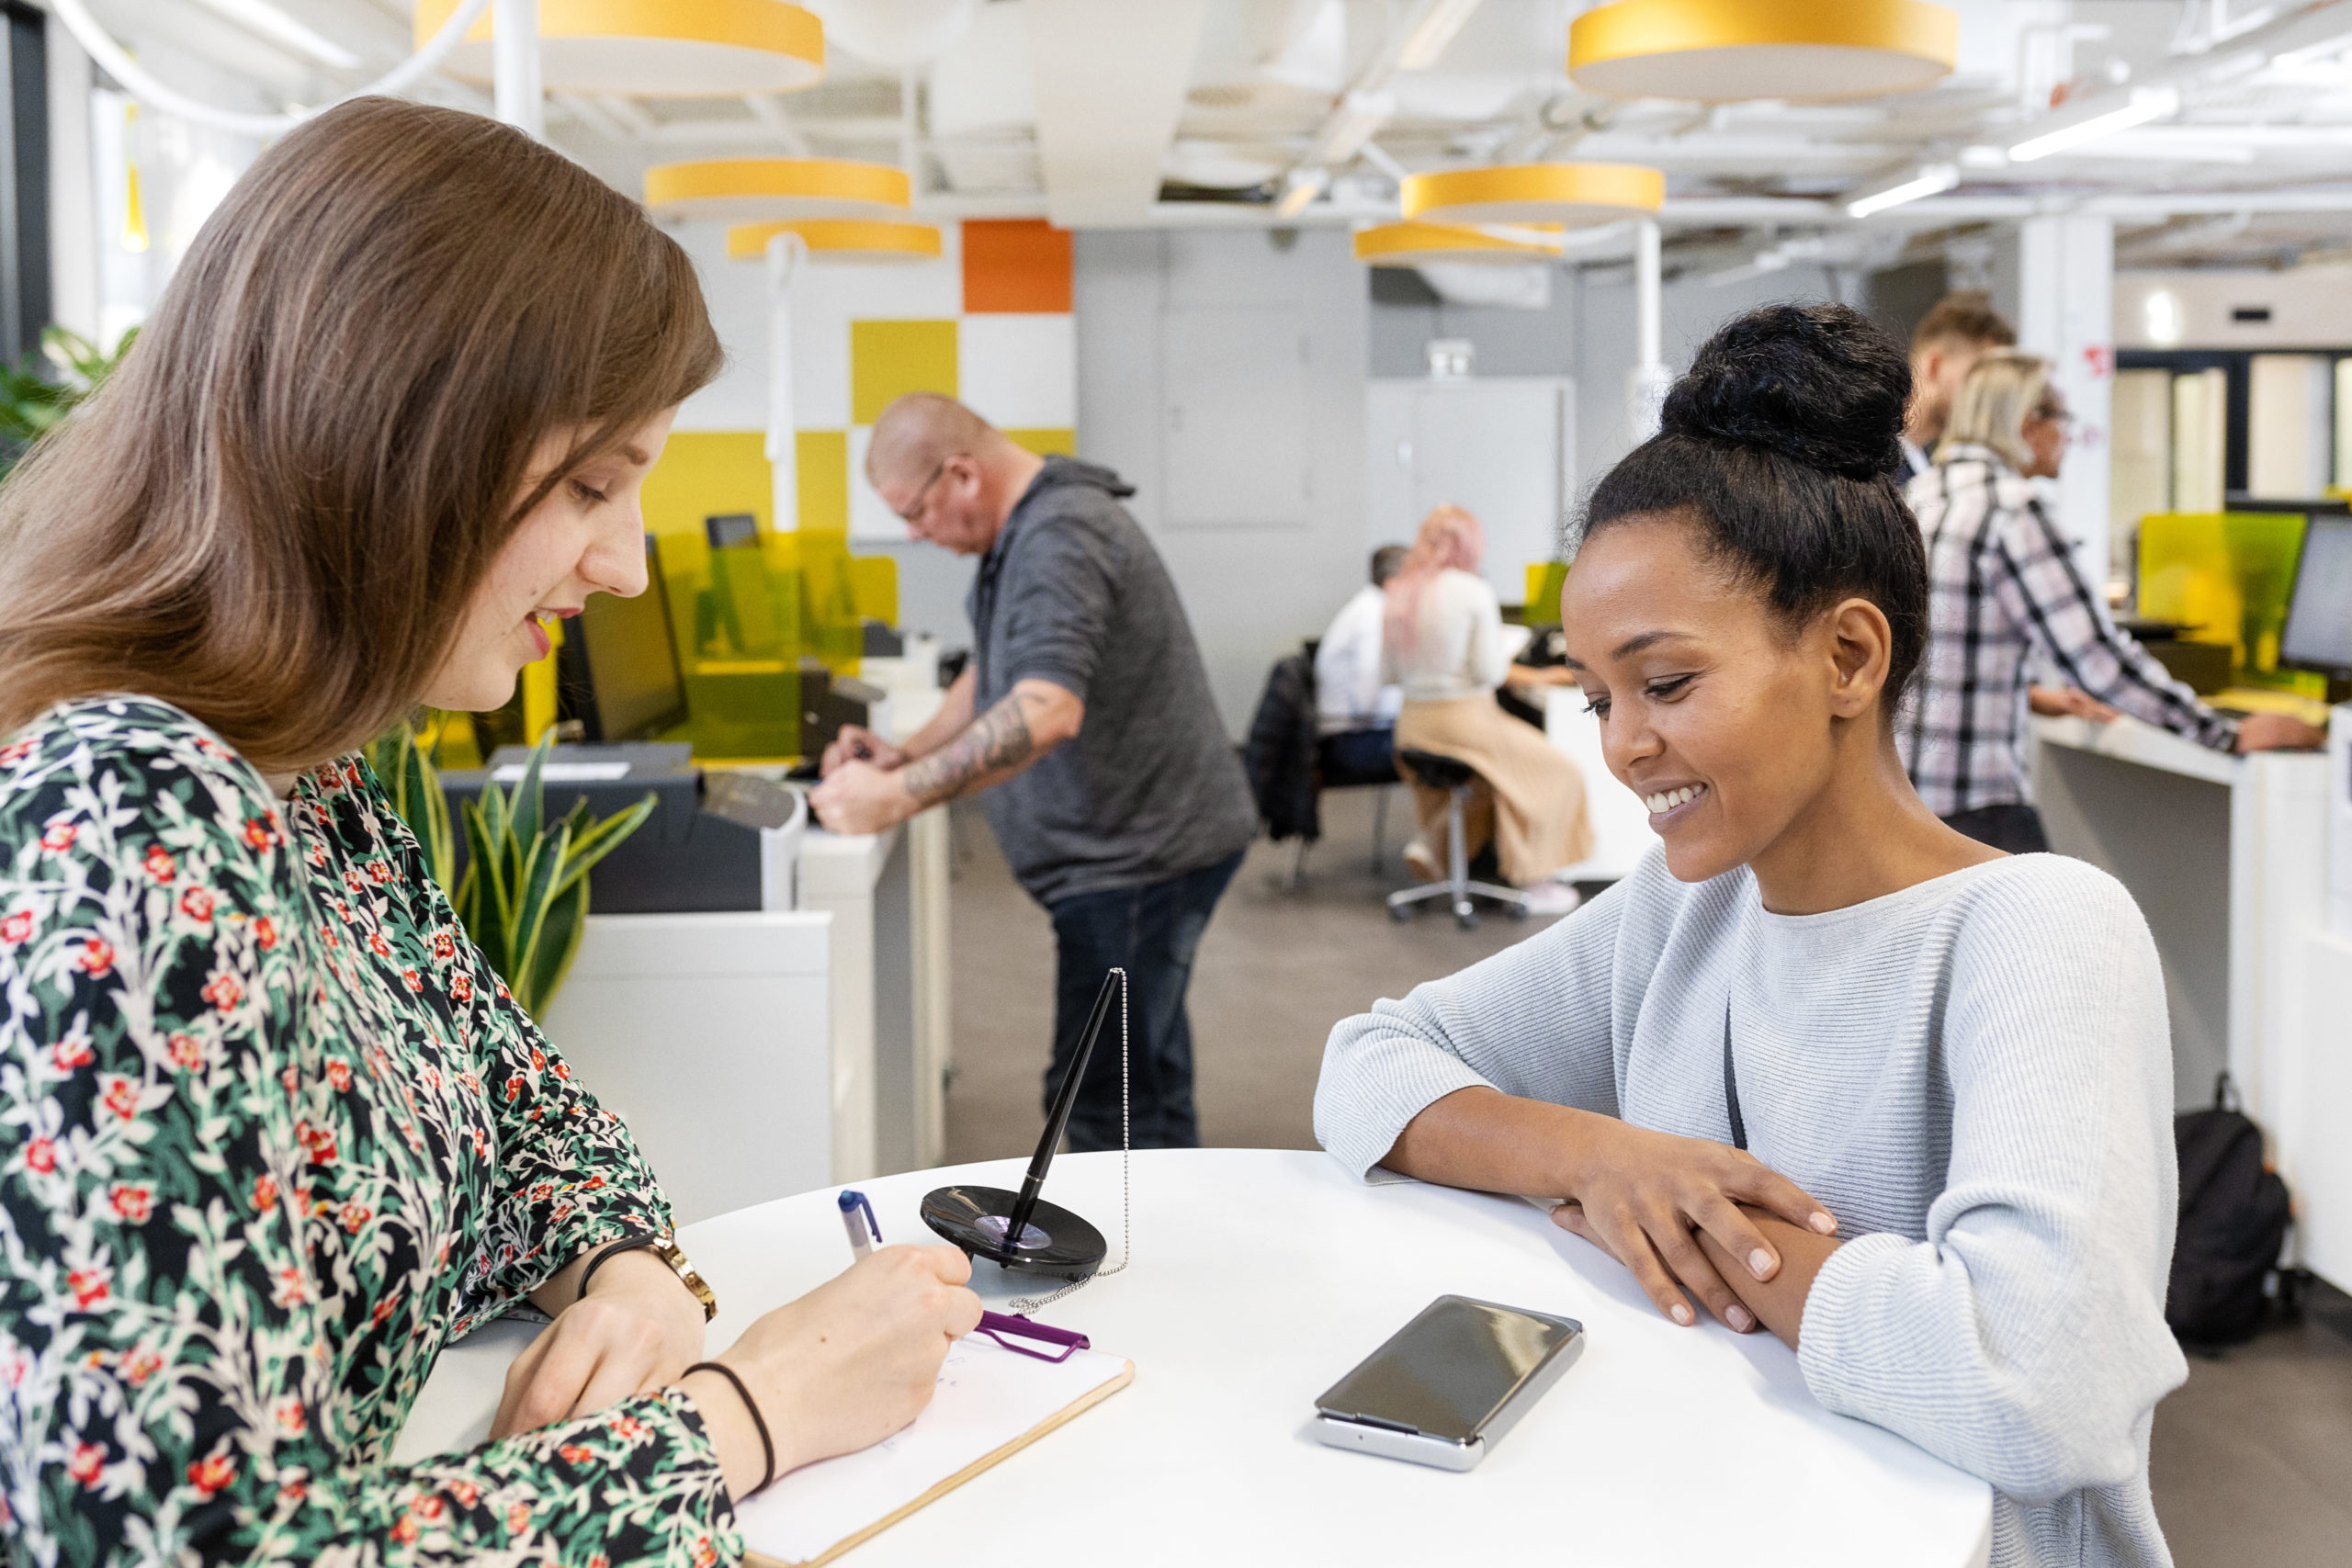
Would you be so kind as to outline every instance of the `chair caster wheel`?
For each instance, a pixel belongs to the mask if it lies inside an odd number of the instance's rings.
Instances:
[[[1387,909],[1388,916],[1392,922],[1399,924],[1408,923],[1412,920],[1414,912],[1413,907],[1409,905],[1390,905]]]
[[[1524,903],[1514,901],[1508,906],[1508,915],[1512,920],[1523,922],[1530,918],[1530,911]]]
[[[1475,910],[1467,908],[1458,908],[1455,913],[1455,922],[1458,928],[1465,931],[1476,929],[1478,922],[1478,916]]]

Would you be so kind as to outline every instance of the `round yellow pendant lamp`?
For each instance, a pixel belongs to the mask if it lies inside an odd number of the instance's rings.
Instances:
[[[910,184],[907,174],[896,166],[842,159],[746,158],[687,162],[657,165],[646,171],[644,202],[656,217],[739,223],[816,219],[888,218],[903,212],[910,204]]]
[[[538,0],[543,85],[550,90],[681,97],[716,97],[793,91],[815,85],[824,74],[823,28],[815,14],[786,0]],[[445,61],[445,70],[481,83],[492,80],[492,22],[488,11]],[[413,36],[421,48],[453,14],[459,0],[415,0]]]
[[[1400,184],[1402,216],[1408,220],[1475,224],[1556,224],[1565,227],[1589,227],[1657,213],[1664,197],[1664,175],[1657,169],[1615,164],[1551,163],[1442,171],[1408,175]]]
[[[1405,221],[1370,227],[1353,234],[1355,258],[1373,266],[1409,267],[1441,262],[1521,262],[1558,260],[1564,250],[1557,237],[1522,231],[1504,234],[1464,224]]]
[[[1921,88],[1949,73],[1956,62],[1959,22],[1954,10],[1922,0],[1617,0],[1583,13],[1570,26],[1567,70],[1578,88],[1619,98],[1650,97],[1722,102],[1770,98],[1819,102],[1875,96]]]
[[[728,254],[731,259],[749,260],[764,257],[773,240],[786,233],[796,236],[812,260],[853,262],[934,261],[943,255],[941,231],[934,225],[909,222],[836,219],[787,220],[738,225],[728,230]]]

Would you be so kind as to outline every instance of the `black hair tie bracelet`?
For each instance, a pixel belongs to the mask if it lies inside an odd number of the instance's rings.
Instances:
[[[718,1374],[733,1386],[750,1415],[763,1446],[763,1473],[761,1482],[752,1490],[755,1493],[765,1488],[775,1479],[775,1452],[770,1433],[755,1402],[741,1377],[728,1366],[716,1361],[702,1361],[688,1367],[680,1379],[698,1371],[710,1371]]]
[[[662,1238],[656,1233],[645,1233],[624,1237],[606,1246],[595,1254],[582,1273],[578,1288],[578,1299],[584,1300],[590,1284],[597,1270],[610,1258],[623,1253],[648,1248],[658,1245]]]

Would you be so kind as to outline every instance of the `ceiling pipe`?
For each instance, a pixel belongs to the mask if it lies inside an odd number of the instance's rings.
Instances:
[[[537,0],[492,0],[493,89],[497,118],[538,141],[545,141],[544,93]]]
[[[2207,79],[2240,70],[2250,58],[2256,65],[2279,55],[2317,50],[2336,41],[2352,46],[2352,0],[2309,0],[2276,18],[2205,45],[2200,51],[2154,68],[2125,87],[2069,101],[2063,108],[2013,129],[2007,133],[2008,146],[2027,146],[2046,136],[2062,135],[2088,119],[2121,112],[2150,102],[2149,94],[2189,88]]]
[[[239,135],[269,138],[279,136],[326,107],[277,114],[252,114],[220,109],[174,89],[141,66],[96,21],[83,0],[47,0],[47,4],[86,53],[136,101],[153,111],[201,126]],[[337,97],[334,103],[370,95],[400,96],[441,64],[486,9],[491,0],[460,0],[440,32],[413,55],[375,82]]]

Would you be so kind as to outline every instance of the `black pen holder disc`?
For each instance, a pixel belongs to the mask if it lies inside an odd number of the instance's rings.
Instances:
[[[1044,1200],[1037,1201],[1016,1245],[1005,1234],[1018,1200],[1017,1192],[985,1186],[957,1185],[934,1190],[922,1200],[922,1218],[933,1232],[968,1255],[987,1258],[1007,1270],[1041,1275],[1074,1281],[1092,1276],[1108,1254],[1105,1239],[1090,1223],[1072,1213]]]

